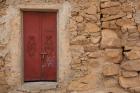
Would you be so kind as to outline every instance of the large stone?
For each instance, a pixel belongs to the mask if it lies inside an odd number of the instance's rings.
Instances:
[[[121,40],[117,34],[117,32],[116,34],[113,30],[105,29],[106,30],[102,30],[102,37],[101,44],[101,48],[105,48],[116,47],[114,48],[118,47],[116,48],[121,47]]]
[[[130,61],[126,61],[121,64],[121,67],[126,70],[131,71],[140,71],[140,60],[128,60]]]
[[[107,91],[104,93],[131,93],[129,92],[128,92],[122,88],[118,87],[111,87],[113,88],[108,88],[104,89]]]
[[[125,55],[127,59],[133,60],[136,59],[140,59],[140,50],[138,46],[137,48],[133,47],[135,48],[131,49],[132,50],[128,52],[124,52]]]
[[[115,20],[111,21],[107,21],[102,23],[102,28],[108,29],[112,29],[115,30],[120,28],[116,25]]]
[[[117,6],[121,5],[120,4],[119,2],[104,2],[106,3],[101,3],[101,8],[107,8]]]
[[[125,12],[133,12],[134,10],[134,9],[130,3],[124,3],[122,6],[122,10]]]
[[[115,7],[113,7],[102,9],[101,8],[101,13],[105,15],[115,15],[120,13],[121,11],[121,7],[119,6]]]
[[[117,78],[109,77],[107,78],[105,78],[104,81],[104,85],[107,89],[108,88],[119,86],[118,79]]]
[[[85,12],[90,15],[93,15],[97,13],[97,7],[92,5],[92,6],[89,7]]]
[[[70,43],[70,44],[75,45],[84,44],[88,44],[90,40],[85,37],[87,36],[81,35],[79,36],[78,36],[72,39]]]
[[[85,30],[85,24],[83,23],[80,23],[76,24],[77,28],[77,32],[81,32]]]
[[[119,65],[115,64],[106,64],[103,68],[103,75],[108,76],[112,76],[120,74],[119,73],[119,68],[120,70]]]
[[[123,70],[122,72],[122,76],[125,77],[134,77],[138,76],[138,73],[134,71],[127,71]]]
[[[130,78],[119,77],[119,81],[120,85],[124,88],[131,88],[140,86],[140,77],[136,77]]]
[[[101,21],[108,21],[120,18],[126,16],[126,14],[124,13],[118,13],[120,14],[113,15],[106,17],[102,18]]]
[[[85,14],[87,15],[84,15],[87,22],[97,22],[98,21],[98,17],[95,15],[91,15]]]
[[[130,35],[135,33],[139,35],[138,29],[137,26],[130,26],[128,27],[127,27],[129,35],[130,33],[129,38],[130,36]]]
[[[116,23],[118,26],[127,27],[132,26],[137,24],[132,20],[130,19],[125,18],[127,19],[118,19],[116,22]]]
[[[99,69],[100,63],[99,64],[98,60],[92,58],[91,60],[91,58],[87,61],[89,61],[88,64],[90,68],[91,66],[91,69],[95,69],[95,70]]]
[[[97,50],[98,48],[99,50],[99,44],[86,44],[88,45],[84,45],[84,51],[87,52],[93,52]]]
[[[84,76],[79,79],[75,81],[73,81],[69,84],[68,89],[69,90],[81,91],[85,90],[84,91],[97,88],[97,87],[101,86],[101,82],[100,81],[101,77],[99,75],[95,74],[92,74]]]
[[[88,57],[91,58],[97,58],[101,56],[102,55],[100,51],[94,51],[96,52],[92,52],[88,54]]]
[[[140,93],[140,86],[138,87],[130,88],[130,91],[133,93]]]
[[[122,54],[122,49],[105,49],[105,52],[104,57],[105,61],[113,63],[120,63],[122,60],[123,59]]]
[[[110,27],[110,22],[106,21],[108,22],[102,22],[102,28],[109,29]]]
[[[98,25],[94,23],[87,23],[86,26],[86,30],[85,28],[86,32],[96,32],[100,31],[100,29]]]
[[[120,30],[120,27],[117,26],[115,22],[117,21],[113,20],[111,21],[110,22],[110,29],[117,30],[115,31]]]

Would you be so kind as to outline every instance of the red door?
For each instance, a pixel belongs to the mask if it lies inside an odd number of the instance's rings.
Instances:
[[[55,12],[23,12],[23,21],[24,39],[24,81],[56,81],[57,75],[57,28],[57,13]]]

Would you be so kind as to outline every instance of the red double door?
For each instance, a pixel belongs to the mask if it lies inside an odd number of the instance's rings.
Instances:
[[[25,11],[27,12],[23,12],[23,24],[24,42],[24,81],[56,81],[57,75],[57,13],[55,12],[33,12]]]

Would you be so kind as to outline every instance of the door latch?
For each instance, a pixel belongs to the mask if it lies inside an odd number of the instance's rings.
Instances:
[[[44,64],[47,54],[48,56],[48,54],[44,52],[45,53],[40,53],[41,57],[41,60]]]

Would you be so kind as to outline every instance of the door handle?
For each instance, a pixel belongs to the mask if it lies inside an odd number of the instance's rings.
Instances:
[[[41,60],[44,62],[46,55],[49,55],[46,53],[40,53],[41,57]]]

